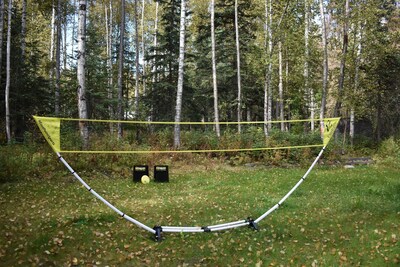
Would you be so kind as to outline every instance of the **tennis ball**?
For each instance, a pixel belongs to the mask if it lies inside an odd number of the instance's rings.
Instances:
[[[145,175],[144,174],[141,178],[141,182],[144,184],[148,184],[150,181],[150,180],[149,176]]]

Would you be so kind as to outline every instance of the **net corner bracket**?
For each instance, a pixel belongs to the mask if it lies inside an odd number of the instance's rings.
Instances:
[[[249,225],[249,227],[256,231],[260,230],[259,229],[257,222],[255,222],[255,220],[250,217],[249,216],[246,220],[246,221]]]
[[[160,226],[154,226],[153,230],[154,229],[155,230],[154,237],[155,241],[157,242],[161,242],[163,238],[162,237],[162,227]]]

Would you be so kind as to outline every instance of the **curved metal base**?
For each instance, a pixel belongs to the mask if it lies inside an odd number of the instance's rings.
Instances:
[[[244,226],[248,226],[254,229],[254,230],[258,230],[258,224],[259,222],[281,206],[286,200],[300,185],[307,177],[316,164],[320,158],[324,151],[326,146],[324,146],[319,153],[307,171],[290,191],[276,204],[255,220],[251,219],[250,217],[245,220],[242,220],[215,225],[199,227],[165,226],[156,226],[152,228],[138,221],[127,215],[106,200],[91,188],[72,168],[60,154],[61,153],[56,152],[60,161],[61,161],[76,179],[91,193],[97,198],[114,211],[122,217],[138,226],[139,227],[151,233],[155,236],[155,241],[160,242],[162,239],[162,232],[181,233],[186,232],[190,233],[203,232],[211,232],[225,230]]]

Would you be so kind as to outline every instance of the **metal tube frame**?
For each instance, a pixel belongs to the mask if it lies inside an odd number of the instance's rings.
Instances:
[[[203,227],[173,226],[156,226],[152,228],[144,224],[125,214],[105,199],[91,188],[73,169],[66,161],[58,151],[56,153],[59,159],[76,179],[91,193],[98,199],[122,217],[143,229],[155,235],[155,241],[162,241],[161,232],[182,233],[213,232],[225,230],[245,226],[250,226],[257,230],[258,230],[257,224],[266,217],[281,206],[300,185],[307,177],[322,155],[326,147],[324,146],[307,171],[285,196],[276,204],[255,220],[250,219],[231,222]]]

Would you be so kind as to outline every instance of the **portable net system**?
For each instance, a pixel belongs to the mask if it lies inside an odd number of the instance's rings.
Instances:
[[[178,123],[172,122],[100,120],[47,117],[34,116],[37,125],[48,143],[71,174],[92,194],[120,216],[154,235],[156,240],[161,241],[161,232],[214,232],[244,226],[248,226],[258,230],[258,223],[281,206],[308,176],[322,155],[332,136],[341,118],[326,118],[322,120],[320,132],[312,132],[304,135],[304,125],[309,125],[311,121],[307,119],[301,120],[241,122],[219,122],[222,134],[226,133],[227,136],[236,136],[232,143],[228,140],[221,145],[213,130],[215,126],[215,122],[180,122],[181,147],[177,150],[172,146],[173,132],[174,126]],[[126,214],[105,199],[89,186],[61,155],[65,153],[78,153],[127,154],[166,153],[210,153],[253,152],[293,148],[321,148],[318,154],[306,172],[294,186],[277,203],[255,219],[249,217],[241,220],[214,225],[202,226],[163,226],[159,225],[152,228]],[[278,137],[284,133],[276,128],[283,128],[292,133],[297,133],[299,137],[294,140]],[[270,133],[278,136],[272,143],[264,133],[264,127],[268,127]],[[85,141],[80,130],[83,125],[90,141]],[[194,132],[200,137],[198,142],[193,142],[193,137],[189,132]],[[237,125],[241,124],[241,134],[237,134]],[[122,135],[118,129],[123,129]],[[242,138],[243,135],[252,138]],[[296,125],[303,125],[297,128]]]

